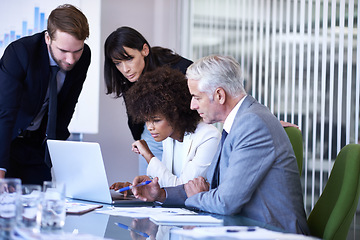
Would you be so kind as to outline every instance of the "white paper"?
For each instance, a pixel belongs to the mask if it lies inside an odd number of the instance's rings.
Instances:
[[[258,227],[254,226],[255,227],[241,226],[221,226],[217,227],[196,227],[190,230],[182,229],[174,229],[170,232],[180,235],[185,236],[190,236],[193,238],[220,237],[230,237],[233,239],[250,239],[263,240],[267,239],[292,240],[312,240],[319,239],[313,237],[301,235],[302,234],[295,234],[285,233],[273,231]]]
[[[186,209],[180,208],[173,208],[153,207],[112,207],[108,209],[102,209],[95,211],[98,213],[106,214],[114,216],[122,216],[136,218],[148,218],[152,216],[161,214],[164,215],[173,215],[180,214],[185,215],[183,214],[190,215],[196,215],[197,213]]]
[[[79,214],[88,212],[94,210],[98,208],[100,208],[104,205],[98,204],[92,204],[73,202],[66,202],[66,213]]]
[[[167,214],[164,214],[160,215],[154,215],[150,217],[150,220],[156,223],[156,224],[165,225],[196,225],[194,226],[213,224],[222,225],[223,221],[223,219],[218,219],[213,217],[209,215],[185,215]]]

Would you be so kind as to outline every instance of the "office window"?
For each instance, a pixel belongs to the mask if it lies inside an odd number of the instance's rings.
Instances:
[[[350,0],[329,0],[325,1],[307,0],[190,0],[182,2],[183,15],[188,21],[187,28],[182,29],[182,53],[194,60],[210,54],[222,54],[234,56],[241,63],[247,91],[260,102],[268,107],[279,119],[297,124],[302,129],[304,148],[304,163],[302,177],[306,210],[310,212],[323,190],[337,154],[344,145],[359,142],[359,120],[360,58],[359,17],[358,1]]]

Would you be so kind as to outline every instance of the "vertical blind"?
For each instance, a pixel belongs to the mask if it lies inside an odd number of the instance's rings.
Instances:
[[[233,0],[187,0],[182,3],[182,11],[187,17],[187,27],[182,28],[182,44],[186,49],[182,48],[182,53],[194,60],[210,54],[221,54],[234,56],[241,65],[244,77],[246,90],[260,102],[265,105],[281,120],[297,124],[302,131],[304,147],[304,166],[302,176],[302,183],[304,191],[304,202],[308,213],[313,208],[325,185],[337,154],[344,145],[351,143],[359,143],[359,127],[360,56],[359,19],[360,11],[358,7],[358,1],[350,0]]]

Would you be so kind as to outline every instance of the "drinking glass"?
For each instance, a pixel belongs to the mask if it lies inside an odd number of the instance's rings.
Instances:
[[[26,184],[22,185],[21,206],[21,216],[18,220],[18,227],[25,229],[34,233],[40,232],[42,209],[42,189],[41,185]]]
[[[7,178],[3,179],[0,179],[0,239],[9,239],[14,228],[16,224],[17,217],[19,216],[19,212],[21,208],[20,195],[21,197],[21,180],[14,178]]]
[[[58,183],[47,181],[45,181],[43,187],[43,193],[44,195],[42,203],[42,211],[41,228],[45,230],[53,230],[60,229],[65,225],[66,209],[65,186],[63,183]]]

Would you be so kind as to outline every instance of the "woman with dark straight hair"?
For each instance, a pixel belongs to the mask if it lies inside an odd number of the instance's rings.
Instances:
[[[116,98],[123,97],[127,108],[127,100],[126,93],[139,78],[143,74],[154,70],[158,67],[165,65],[178,70],[185,74],[187,67],[193,62],[175,53],[169,49],[160,47],[155,47],[151,48],[148,42],[139,32],[132,28],[124,26],[117,29],[109,35],[105,42],[104,50],[105,54],[104,72],[104,76],[107,90],[107,94],[111,94]],[[133,119],[128,114],[128,125],[135,140],[145,139],[151,150],[158,159],[162,159],[162,144],[154,141],[146,127],[144,129],[144,123],[134,123]],[[147,165],[146,161],[140,155],[139,160],[139,174],[145,174]]]

